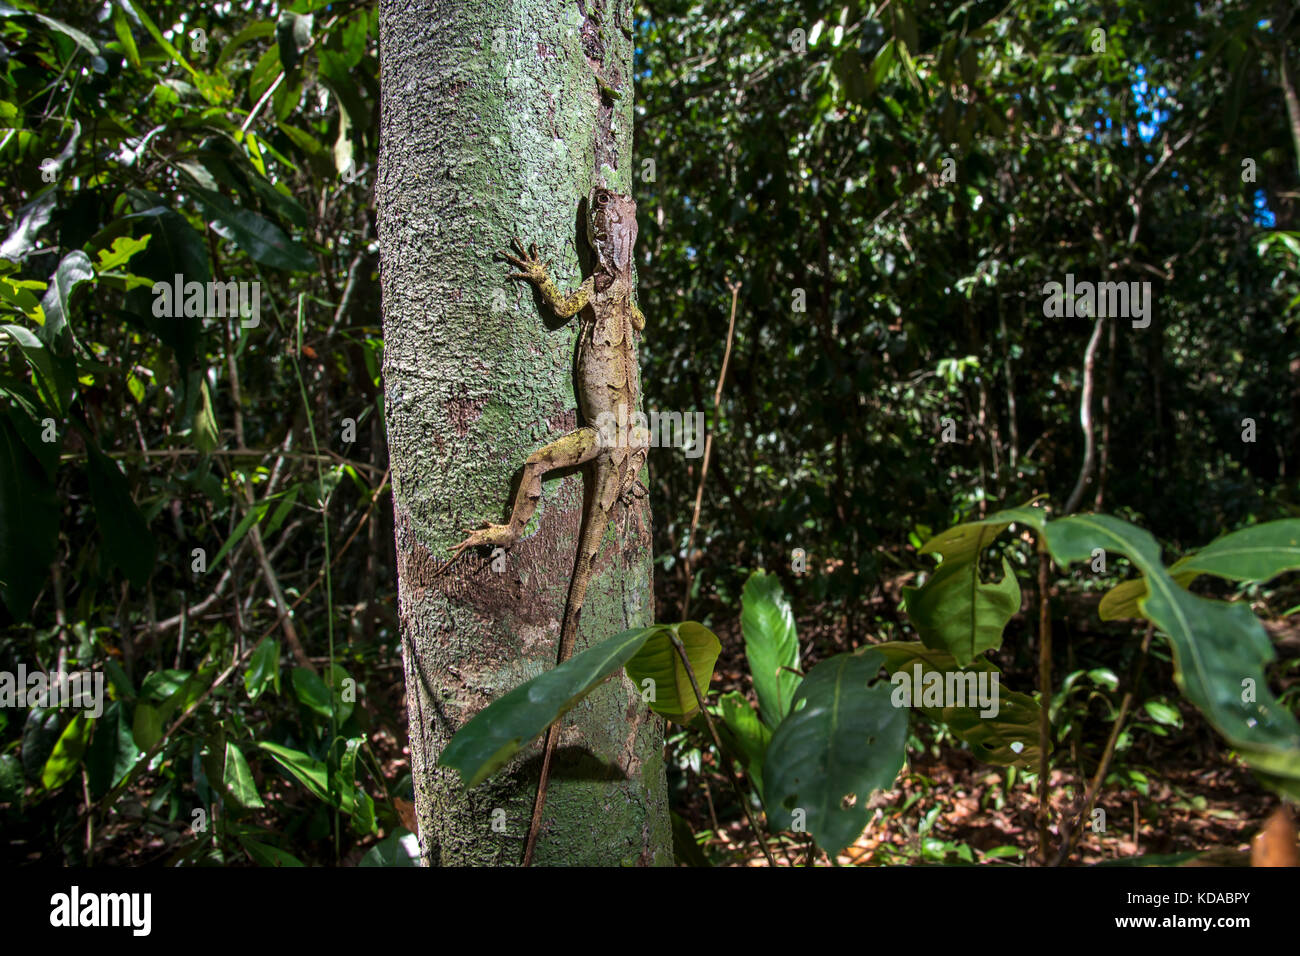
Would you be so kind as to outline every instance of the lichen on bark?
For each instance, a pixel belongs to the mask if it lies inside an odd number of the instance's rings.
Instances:
[[[561,287],[574,287],[582,279],[578,204],[598,176],[618,191],[631,192],[631,45],[607,3],[545,0],[380,0],[383,106],[377,191],[383,288],[385,406],[393,480],[401,631],[404,652],[416,809],[425,861],[443,865],[514,864],[520,859],[537,780],[540,745],[528,746],[507,769],[468,794],[455,773],[436,766],[437,757],[455,730],[492,700],[553,664],[581,520],[584,477],[549,478],[529,535],[507,554],[504,571],[494,573],[485,554],[468,556],[446,576],[434,574],[464,528],[505,515],[527,454],[578,424],[572,372],[576,322],[559,325],[495,255],[514,236],[537,243]],[[607,683],[568,715],[547,800],[549,827],[537,849],[536,864],[672,863],[661,727],[624,677]],[[653,620],[648,507],[643,500],[607,534],[581,620],[578,648]],[[622,99],[601,96],[595,70],[622,87]]]

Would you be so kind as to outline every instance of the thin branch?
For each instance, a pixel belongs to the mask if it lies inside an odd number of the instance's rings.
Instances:
[[[684,563],[685,573],[685,584],[681,616],[683,621],[687,619],[693,578],[691,563],[691,553],[702,507],[702,497],[710,460],[714,433],[717,426],[721,398],[733,342],[738,298],[742,283],[727,279],[726,283],[732,294],[729,328],[726,341],[724,355],[714,396],[713,417],[714,428],[709,430],[706,436],[704,452],[692,519],[686,544]]]

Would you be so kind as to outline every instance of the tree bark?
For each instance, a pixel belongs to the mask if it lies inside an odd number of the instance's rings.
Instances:
[[[493,255],[515,236],[536,244],[562,289],[579,284],[587,251],[578,205],[598,179],[620,193],[632,194],[632,43],[622,31],[631,14],[600,0],[380,0],[383,106],[377,188],[383,293],[385,406],[391,461],[401,637],[405,663],[413,780],[422,856],[427,865],[516,865],[521,859],[537,784],[542,742],[534,741],[488,781],[466,793],[456,772],[435,765],[449,738],[483,707],[554,664],[580,527],[585,479],[579,472],[546,481],[540,506],[523,539],[496,566],[487,554],[467,554],[445,575],[435,576],[464,529],[506,516],[527,455],[578,425],[573,379],[576,321],[560,324],[527,287],[506,279],[511,269]],[[546,820],[534,861],[538,865],[672,864],[661,720],[653,716],[622,674],[568,712],[548,791]],[[616,547],[606,544],[587,595],[575,653],[620,631],[653,621],[648,503],[644,497],[616,517]],[[596,69],[622,98],[601,96]]]

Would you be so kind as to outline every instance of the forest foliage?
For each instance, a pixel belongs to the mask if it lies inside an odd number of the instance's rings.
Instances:
[[[698,462],[658,450],[650,459],[660,621],[689,600],[695,618],[721,633],[758,604],[790,596],[791,626],[781,648],[726,646],[723,657],[774,653],[786,677],[754,667],[750,688],[731,688],[715,709],[759,737],[731,742],[740,765],[785,745],[778,734],[795,692],[813,693],[820,663],[868,644],[926,638],[901,587],[932,588],[923,549],[936,534],[1045,495],[1057,507],[1114,514],[1154,535],[1101,572],[1057,569],[1058,596],[1090,596],[1236,529],[1296,517],[1300,452],[1300,105],[1288,115],[1300,18],[1277,2],[653,3],[638,4],[635,168],[648,407],[709,410],[714,447],[697,517]],[[398,861],[409,824],[372,193],[380,101],[378,12],[367,2],[0,1],[0,670],[82,668],[105,674],[111,704],[93,720],[45,706],[0,708],[0,820],[14,860],[251,863]],[[1045,283],[1088,280],[1151,283],[1149,324],[1044,314]],[[1057,667],[1108,700],[1139,652],[1142,626],[1111,622],[1109,647],[1078,646]],[[1193,563],[1167,573],[1283,617],[1295,602]],[[1007,672],[1032,668],[1018,588],[1008,638],[992,658]],[[1153,676],[1145,712],[1158,727],[1175,726],[1173,661]],[[1035,555],[1022,541],[999,561],[1004,590],[1035,574]],[[1292,661],[1259,673],[1294,711]],[[684,754],[711,748],[696,722],[672,747]],[[246,294],[213,317],[211,283]],[[960,652],[965,662],[1001,645],[1002,631]],[[740,282],[734,339],[728,342],[730,283]],[[711,413],[722,356],[731,349],[721,400]]]

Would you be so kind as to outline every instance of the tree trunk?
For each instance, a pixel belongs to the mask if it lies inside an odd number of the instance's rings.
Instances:
[[[380,0],[383,107],[377,188],[383,289],[385,406],[391,459],[401,638],[404,654],[415,800],[423,859],[430,865],[518,864],[522,856],[541,763],[541,740],[529,745],[504,769],[468,793],[456,773],[435,764],[450,737],[484,706],[554,665],[584,501],[584,475],[548,479],[537,513],[519,543],[499,560],[471,551],[443,576],[434,576],[465,529],[506,515],[527,455],[578,425],[573,377],[576,320],[562,325],[494,254],[516,236],[537,244],[561,289],[578,286],[588,251],[578,205],[598,178],[617,192],[632,194],[632,43],[621,30],[631,15],[600,0],[425,0]],[[621,674],[568,713],[552,773],[536,864],[673,863],[660,722]],[[613,540],[598,554],[575,651],[653,619],[648,503],[618,509]],[[595,69],[622,98],[602,97]]]

